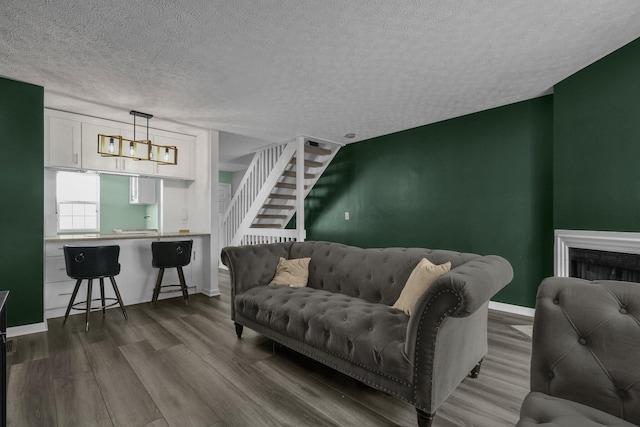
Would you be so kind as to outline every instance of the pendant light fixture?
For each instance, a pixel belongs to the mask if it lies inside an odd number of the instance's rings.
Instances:
[[[129,158],[138,161],[146,160],[165,165],[177,165],[178,151],[176,146],[165,146],[153,144],[149,137],[149,120],[154,116],[150,114],[131,110],[130,114],[134,116],[133,131],[133,139],[124,138],[120,135],[98,135],[98,153],[104,157],[116,157]],[[146,130],[146,139],[136,140],[136,117],[141,117],[147,119]]]

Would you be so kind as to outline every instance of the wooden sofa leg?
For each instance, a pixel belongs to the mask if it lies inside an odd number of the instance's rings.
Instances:
[[[234,323],[235,325],[236,334],[239,339],[240,339],[243,331],[243,325],[237,324],[239,323]]]
[[[416,408],[418,425],[420,427],[431,427],[435,413],[431,414],[424,411],[420,409]]]
[[[470,372],[469,375],[470,378],[478,378],[482,362],[482,359],[481,359]]]

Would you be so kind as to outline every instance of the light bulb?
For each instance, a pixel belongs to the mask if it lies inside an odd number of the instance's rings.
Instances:
[[[167,148],[165,148],[164,160],[167,161],[169,160],[169,149]]]
[[[152,159],[153,159],[154,155],[153,157],[153,149],[150,149],[149,154],[149,158]]]
[[[114,140],[115,139],[111,138],[110,139],[108,150],[109,153],[114,153],[115,151]]]
[[[132,156],[134,155],[134,146],[133,142],[130,142],[129,149],[129,155]]]

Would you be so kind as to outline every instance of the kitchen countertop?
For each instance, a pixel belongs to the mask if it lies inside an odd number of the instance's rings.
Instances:
[[[209,236],[211,233],[199,232],[165,232],[161,233],[155,232],[150,233],[128,233],[106,234],[67,234],[55,236],[48,236],[44,238],[45,242],[85,241],[90,240],[110,240],[133,239],[154,239],[165,238],[186,237]]]

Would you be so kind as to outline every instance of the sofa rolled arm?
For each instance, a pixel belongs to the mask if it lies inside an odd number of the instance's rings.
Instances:
[[[286,242],[284,243],[241,246],[223,248],[221,252],[221,259],[224,265],[229,268],[231,287],[231,291],[233,295],[243,292],[253,287],[258,286],[266,285],[273,279],[280,257],[288,259],[291,246],[294,242]]]
[[[438,407],[486,353],[486,324],[487,320],[486,308],[491,297],[512,280],[514,271],[508,261],[498,256],[484,256],[471,261],[439,277],[418,300],[409,319],[405,344],[406,356],[414,363],[414,397],[416,407],[431,414]],[[439,336],[440,329],[446,327],[446,332]],[[441,358],[448,358],[445,364]]]
[[[443,275],[435,281],[416,303],[407,328],[407,338],[405,349],[409,356],[416,352],[414,347],[421,321],[424,321],[422,314],[427,309],[439,314],[440,321],[448,316],[455,317],[467,317],[473,313],[513,279],[513,268],[507,260],[499,256],[490,255],[477,258],[462,265]],[[450,299],[441,297],[445,293],[450,295]]]

